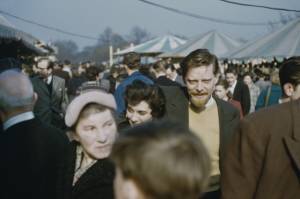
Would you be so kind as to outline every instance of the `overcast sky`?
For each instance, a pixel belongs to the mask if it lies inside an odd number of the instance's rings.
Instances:
[[[189,37],[215,29],[236,38],[252,39],[268,32],[268,26],[238,26],[222,24],[196,19],[178,14],[145,4],[137,0],[0,0],[0,10],[43,24],[59,28],[71,32],[98,37],[107,26],[111,27],[113,31],[124,35],[128,33],[133,26],[137,25],[146,29],[155,36],[159,36],[171,32]],[[264,9],[245,7],[227,4],[218,0],[148,0],[150,1],[174,8],[204,16],[234,21],[257,22],[262,22],[275,21],[279,20],[279,12]],[[47,42],[57,40],[73,40],[81,47],[94,44],[95,41],[74,37],[48,30],[5,16],[14,26],[39,38]],[[300,0],[233,0],[239,2],[264,5],[300,10]],[[282,12],[284,15],[288,12]]]

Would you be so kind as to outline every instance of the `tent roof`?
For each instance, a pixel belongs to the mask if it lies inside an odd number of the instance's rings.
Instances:
[[[283,26],[277,30],[258,39],[254,41],[246,43],[246,44],[226,55],[226,57],[231,58],[235,58],[239,59],[246,58],[252,58],[263,57],[267,58],[272,57],[288,57],[296,55],[300,55],[300,17]]]
[[[168,52],[174,49],[180,45],[184,44],[186,41],[180,38],[176,37],[172,35],[164,35],[166,36],[158,37],[156,38],[141,44],[137,45],[133,47],[130,47],[116,53],[114,54],[116,55],[120,55],[125,54],[129,52],[135,52],[143,54],[157,54],[165,52]]]
[[[189,40],[183,45],[167,53],[160,55],[160,57],[184,57],[194,50],[202,48],[203,49],[207,49],[212,53],[219,57],[221,57],[226,53],[240,46],[242,43],[224,34],[218,32],[214,30],[213,30],[206,33],[198,35],[194,37]]]
[[[27,48],[32,51],[36,53],[41,54],[45,53],[42,49],[38,48],[35,46],[39,41],[38,39],[29,34],[17,29],[11,24],[1,15],[0,16],[0,42],[2,42],[6,41],[6,44],[10,42],[20,42]]]

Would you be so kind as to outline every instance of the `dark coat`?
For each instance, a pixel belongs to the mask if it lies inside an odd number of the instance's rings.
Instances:
[[[214,98],[216,102],[218,109],[219,118],[220,134],[220,168],[222,173],[222,165],[223,157],[225,153],[225,149],[230,141],[235,129],[237,126],[240,119],[240,114],[239,110],[229,103],[220,99]],[[167,106],[166,104],[167,113],[166,117],[174,121],[179,122],[183,124],[189,128],[189,103],[187,91],[177,87],[162,87],[164,92],[167,97]]]
[[[251,104],[250,92],[248,86],[241,81],[237,81],[236,87],[235,87],[233,95],[233,99],[240,102],[241,106],[242,106],[243,114],[246,115],[249,113]]]
[[[66,94],[65,83],[64,79],[53,75],[52,84],[52,88],[50,92],[48,88],[44,81],[37,76],[33,78],[31,78],[34,90],[38,95],[38,99],[35,105],[34,109],[34,113],[37,118],[46,123],[54,126],[58,128],[64,128],[64,122],[63,115],[65,110],[68,103],[68,98]]]
[[[247,116],[241,121],[237,130],[228,149],[224,164],[224,170],[222,180],[222,199],[295,199],[300,197],[300,121],[300,100],[297,101],[286,103],[263,109]]]
[[[65,176],[66,180],[65,193],[65,199],[114,199],[113,192],[113,185],[114,175],[115,171],[112,162],[107,159],[103,159],[99,160],[84,173],[78,180],[74,186],[72,186],[73,179],[74,175],[76,158],[76,147],[77,143],[73,141],[70,145],[70,152],[68,160],[68,170]]]
[[[1,159],[0,170],[0,199],[17,199],[21,198],[40,199],[48,199],[63,198],[61,196],[63,184],[62,174],[65,173],[65,161],[68,143],[67,136],[58,130],[48,126],[46,126],[37,119],[32,119],[27,121],[21,122],[10,127],[0,135],[0,155]]]
[[[160,86],[176,86],[181,87],[181,86],[180,84],[176,82],[171,80],[165,76],[161,76],[159,77],[155,80],[155,84],[159,85]]]

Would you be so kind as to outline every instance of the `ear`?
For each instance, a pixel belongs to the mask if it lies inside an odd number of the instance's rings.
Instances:
[[[284,84],[283,89],[284,91],[283,92],[287,95],[285,96],[291,97],[294,92],[294,86],[290,83],[286,83],[287,84]]]
[[[35,92],[34,91],[33,100],[34,105],[36,103],[38,99],[38,94]]]

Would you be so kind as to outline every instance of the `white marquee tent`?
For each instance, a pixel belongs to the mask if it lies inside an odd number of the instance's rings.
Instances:
[[[158,57],[166,57],[181,58],[186,56],[191,52],[197,49],[207,49],[218,57],[222,57],[223,55],[236,48],[240,46],[242,43],[224,34],[218,32],[214,30],[213,30],[206,33],[198,35],[194,37],[189,40],[183,45],[167,53],[162,54]]]
[[[186,42],[185,40],[175,36],[171,35],[164,35],[166,36],[159,37],[143,43],[135,46],[132,46],[130,47],[115,53],[114,55],[121,55],[125,54],[129,52],[135,52],[146,55],[156,55],[161,53],[168,52],[185,43]]]
[[[235,58],[237,59],[256,58],[261,57],[259,58],[284,57],[289,57],[297,55],[300,56],[300,17],[283,26],[277,30],[258,39],[254,41],[247,43],[239,48],[227,54],[226,57],[233,59]]]

